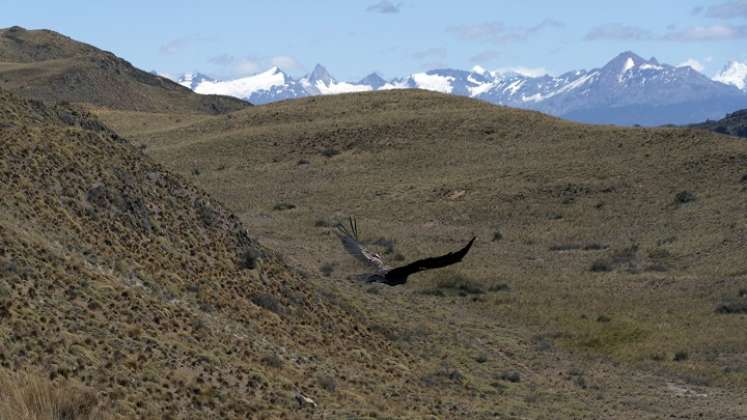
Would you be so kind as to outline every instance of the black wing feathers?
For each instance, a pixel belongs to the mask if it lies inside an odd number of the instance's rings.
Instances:
[[[417,272],[425,270],[439,268],[451,265],[460,262],[469,251],[476,238],[474,236],[466,246],[456,252],[452,252],[442,256],[421,259],[407,265],[390,270],[385,275],[383,283],[393,286],[405,283],[408,276]]]

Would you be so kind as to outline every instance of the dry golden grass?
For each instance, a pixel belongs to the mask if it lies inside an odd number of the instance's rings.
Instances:
[[[672,128],[650,129],[578,125],[535,113],[491,106],[473,100],[424,92],[402,91],[303,99],[258,107],[224,116],[201,119],[188,126],[165,124],[162,129],[140,130],[144,120],[157,127],[160,116],[104,113],[105,122],[144,147],[147,153],[196,183],[235,210],[261,241],[284,254],[290,263],[314,274],[323,266],[329,275],[317,287],[336,290],[368,314],[378,330],[423,362],[418,373],[432,384],[465,384],[479,391],[470,398],[453,393],[453,401],[479,406],[479,393],[494,388],[496,370],[518,369],[523,379],[496,399],[509,412],[530,417],[600,414],[600,409],[626,401],[621,409],[604,415],[609,418],[661,416],[672,414],[738,417],[744,413],[742,389],[747,382],[747,330],[743,329],[744,315],[717,313],[719,303],[738,298],[738,290],[747,286],[747,236],[745,188],[742,180],[747,170],[747,143],[703,131]],[[365,239],[396,239],[395,250],[408,260],[457,248],[474,233],[480,238],[468,257],[451,271],[458,281],[436,272],[414,276],[406,287],[393,289],[355,284],[347,278],[361,271],[341,249],[328,225],[350,214],[358,216]],[[700,404],[696,398],[681,398],[667,383],[677,383],[709,394],[709,404]],[[695,193],[695,201],[681,202],[681,191]],[[274,210],[280,202],[296,206],[284,211]],[[583,381],[568,371],[584,371]],[[551,380],[553,374],[567,379],[568,383]],[[486,293],[469,293],[475,286]]]
[[[25,372],[12,372],[0,368],[0,419],[7,420],[104,420],[112,418],[101,409],[101,405],[94,391],[85,388],[74,381],[70,380],[55,384],[36,374]]]

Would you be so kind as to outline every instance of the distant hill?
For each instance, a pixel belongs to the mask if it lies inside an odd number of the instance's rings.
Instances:
[[[722,134],[726,134],[734,136],[747,138],[747,109],[728,114],[725,118],[715,121],[708,121],[698,124],[690,125],[694,128],[703,128]]]
[[[188,89],[168,79],[141,70],[111,53],[77,41],[50,30],[28,30],[17,26],[0,30],[0,87],[27,97],[51,103],[59,102],[84,103],[112,109],[159,112],[191,112],[216,114],[238,110],[250,106],[247,102],[232,97],[213,95],[196,95]]]

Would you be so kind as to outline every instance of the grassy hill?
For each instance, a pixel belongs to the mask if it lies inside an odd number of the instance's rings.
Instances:
[[[22,99],[0,90],[0,270],[0,418],[23,418],[24,403],[35,413],[58,409],[58,417],[41,415],[37,418],[100,418],[94,411],[118,418],[218,418],[335,416],[362,416],[372,412],[384,415],[422,417],[435,407],[439,393],[419,383],[420,361],[396,348],[375,325],[384,326],[334,290],[317,290],[308,275],[289,267],[278,254],[258,244],[249,230],[220,203],[151,160],[92,116],[61,106],[48,107],[39,102]],[[299,393],[312,398],[319,407],[299,403]],[[461,404],[460,411],[484,409]]]
[[[652,129],[578,125],[532,112],[496,107],[469,99],[418,91],[392,91],[294,100],[188,122],[178,116],[101,111],[100,118],[144,148],[145,152],[227,203],[263,242],[283,253],[291,264],[323,277],[319,287],[335,287],[372,313],[385,313],[410,333],[392,340],[433,368],[440,366],[480,390],[501,389],[501,395],[485,397],[519,416],[554,418],[575,415],[615,418],[650,418],[674,415],[739,418],[747,412],[740,396],[747,381],[745,310],[747,227],[747,143],[697,130],[666,128]],[[329,226],[349,213],[358,216],[362,234],[394,263],[455,249],[474,233],[480,238],[464,263],[448,271],[419,274],[403,288],[365,287],[348,279],[363,270],[344,253]],[[504,370],[517,371],[523,379],[516,385],[505,380]],[[444,396],[453,389],[447,375]],[[470,403],[483,400],[478,391]]]
[[[84,103],[114,109],[159,112],[182,112],[218,114],[242,109],[250,105],[236,98],[214,95],[198,95],[170,80],[143,71],[111,53],[74,40],[49,30],[27,30],[18,26],[0,30],[0,87],[26,97],[53,103],[59,102]]]
[[[703,123],[691,125],[691,127],[707,129],[722,134],[747,138],[747,110],[742,110],[727,115],[727,116],[720,120],[716,121],[707,121]]]

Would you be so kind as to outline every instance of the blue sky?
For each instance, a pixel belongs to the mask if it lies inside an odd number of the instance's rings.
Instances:
[[[571,69],[599,67],[622,51],[631,50],[646,58],[653,56],[665,63],[680,64],[691,58],[711,76],[730,60],[747,61],[747,0],[629,0],[625,1],[479,0],[446,1],[432,0],[345,0],[165,1],[0,0],[0,27],[19,25],[28,28],[48,28],[113,52],[142,68],[175,74],[196,69],[221,78],[255,73],[275,64],[297,76],[311,70],[317,62],[324,64],[339,80],[356,80],[375,70],[389,78],[438,67],[469,68],[478,64],[490,70],[508,68],[544,69],[555,75]]]

